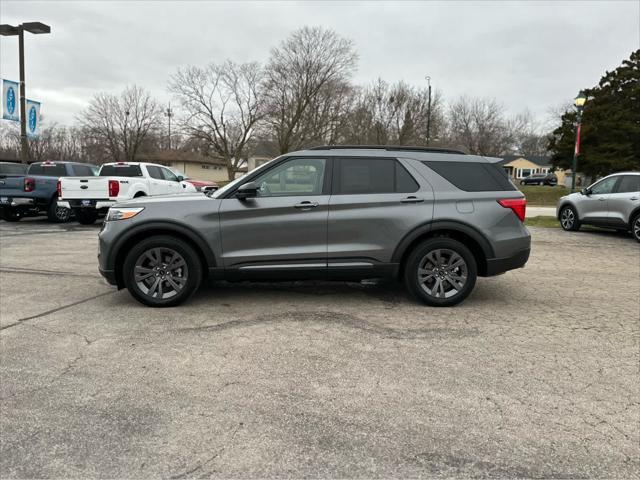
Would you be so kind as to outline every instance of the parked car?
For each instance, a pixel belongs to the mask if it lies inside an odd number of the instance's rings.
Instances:
[[[51,222],[65,222],[69,220],[71,211],[59,202],[58,179],[68,177],[89,176],[93,175],[93,165],[73,162],[53,162],[48,161],[32,163],[24,174],[6,174],[0,175],[0,216],[6,221],[17,221],[26,216],[35,216],[44,213]],[[18,170],[14,167],[2,167],[4,168]]]
[[[184,173],[174,169],[171,169],[176,176],[182,176],[184,181],[193,185],[196,191],[201,191],[205,193],[210,193],[218,189],[219,185],[215,182],[206,180],[199,180],[193,179],[185,175]]]
[[[526,177],[520,181],[520,185],[541,185],[556,186],[558,182],[556,174],[549,173],[549,174],[542,173],[540,174],[533,174]]]
[[[195,188],[165,166],[150,163],[134,162],[117,162],[104,164],[100,169],[97,177],[62,178],[59,185],[60,195],[59,205],[72,209],[79,223],[84,224],[93,224],[100,213],[106,213],[109,207],[117,202],[143,196],[150,196],[189,192],[196,192]]]
[[[110,208],[99,236],[99,269],[109,283],[128,290],[139,301],[154,308],[178,305],[195,292],[205,276],[226,280],[323,279],[357,280],[380,277],[401,279],[412,294],[430,306],[451,306],[462,302],[471,292],[478,276],[491,276],[526,265],[530,250],[530,235],[523,223],[527,201],[498,166],[485,158],[448,150],[401,147],[328,147],[290,153],[272,160],[207,196],[198,194],[167,197],[147,197],[120,202]]]
[[[557,217],[563,229],[569,231],[577,231],[584,224],[624,231],[630,231],[635,239],[640,242],[640,172],[623,172],[607,176],[592,185],[577,192],[560,198],[557,205]]]

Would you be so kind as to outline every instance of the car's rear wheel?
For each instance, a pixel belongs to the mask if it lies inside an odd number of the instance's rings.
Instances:
[[[452,306],[460,303],[472,292],[477,276],[477,266],[475,258],[469,249],[459,241],[448,238],[432,238],[418,245],[409,256],[405,268],[405,283],[409,291],[420,300],[428,305],[443,307]]]
[[[89,225],[94,224],[98,216],[97,211],[90,209],[78,209],[74,211],[76,218],[79,223],[85,225]]]
[[[202,276],[202,266],[198,255],[189,244],[177,238],[163,235],[151,237],[134,246],[126,257],[123,268],[123,278],[125,285],[133,297],[142,303],[154,307],[168,307],[177,305],[185,301],[196,291],[200,284]]]
[[[50,204],[47,210],[47,217],[50,222],[59,223],[65,223],[69,221],[71,214],[71,210],[68,208],[58,206],[57,198],[54,198]]]
[[[580,224],[576,210],[571,206],[567,205],[562,208],[560,212],[560,223],[563,229],[567,231],[576,231],[580,229]]]
[[[640,242],[640,213],[639,213],[632,219],[631,226],[631,231],[632,235],[636,240],[636,241]]]

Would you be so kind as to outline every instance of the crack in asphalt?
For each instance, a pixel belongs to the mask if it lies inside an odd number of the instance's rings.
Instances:
[[[0,327],[0,331],[19,325],[24,322],[30,320],[41,317],[84,303],[92,300],[98,298],[115,293],[115,291],[110,291],[99,294],[83,299],[52,309],[46,311],[38,314],[23,318],[19,319],[13,323]]]
[[[5,273],[22,274],[33,275],[56,276],[61,276],[84,277],[97,278],[96,275],[90,274],[82,274],[70,272],[58,271],[48,271],[44,270],[40,271],[33,269],[9,268],[0,268],[0,273]]]

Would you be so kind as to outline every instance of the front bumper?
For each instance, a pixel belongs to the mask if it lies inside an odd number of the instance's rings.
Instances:
[[[530,255],[530,248],[519,251],[510,257],[487,259],[487,267],[486,276],[491,276],[498,275],[507,271],[524,267]]]

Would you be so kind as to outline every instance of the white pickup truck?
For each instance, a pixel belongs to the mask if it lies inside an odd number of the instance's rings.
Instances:
[[[138,197],[181,193],[186,192],[195,192],[196,188],[166,167],[157,164],[138,162],[117,162],[103,164],[97,176],[89,177],[61,177],[58,182],[58,205],[72,209],[79,223],[86,224],[94,223],[99,213],[104,212],[116,202]]]

